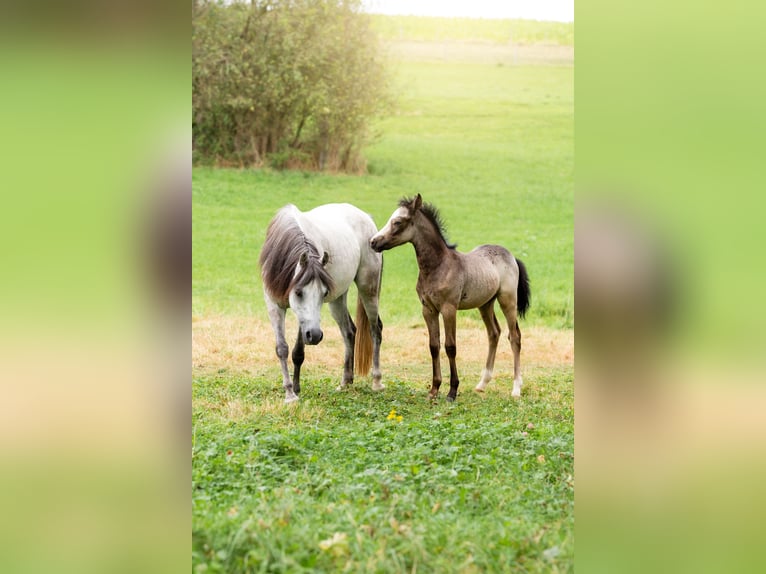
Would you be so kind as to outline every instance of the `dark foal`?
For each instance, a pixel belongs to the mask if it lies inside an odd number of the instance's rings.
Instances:
[[[437,209],[429,204],[424,204],[419,193],[414,199],[403,199],[383,229],[371,238],[370,243],[373,250],[380,252],[410,242],[415,248],[419,270],[419,275],[416,287],[429,333],[429,343],[433,369],[433,380],[430,397],[435,398],[441,385],[439,313],[443,318],[445,333],[445,349],[450,365],[450,390],[446,400],[455,401],[459,383],[456,363],[456,314],[458,310],[478,308],[487,329],[489,344],[486,364],[475,390],[481,392],[491,380],[499,337],[502,331],[494,313],[494,301],[498,302],[509,326],[509,337],[514,357],[514,382],[512,396],[520,396],[522,381],[520,370],[521,335],[517,316],[523,317],[529,306],[530,297],[529,280],[524,264],[503,247],[496,245],[481,245],[469,253],[460,253],[444,238],[444,228]]]

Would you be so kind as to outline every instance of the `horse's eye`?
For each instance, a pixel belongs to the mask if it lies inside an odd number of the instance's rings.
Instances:
[[[300,299],[302,296],[303,295],[302,290],[299,289],[295,291],[295,293],[296,297]]]
[[[401,221],[397,220],[392,223],[392,224],[394,228],[396,228],[400,227],[401,223]]]

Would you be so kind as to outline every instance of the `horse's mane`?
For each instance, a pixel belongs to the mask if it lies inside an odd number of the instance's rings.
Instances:
[[[437,207],[433,204],[423,202],[420,208],[420,212],[433,224],[447,247],[454,250],[458,245],[448,241],[446,227],[442,217]],[[404,197],[399,201],[399,206],[411,208],[414,204],[415,198]]]
[[[334,281],[323,265],[321,256],[317,247],[305,234],[293,214],[289,205],[279,210],[268,226],[266,238],[259,260],[264,288],[272,299],[281,305],[287,306],[290,290],[304,286],[315,279],[319,279],[330,291],[334,288]],[[299,273],[295,275],[295,270],[305,253],[306,260]]]

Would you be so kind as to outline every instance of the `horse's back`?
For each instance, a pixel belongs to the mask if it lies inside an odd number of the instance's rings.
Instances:
[[[323,251],[329,252],[330,258],[328,269],[344,290],[357,275],[359,268],[372,266],[378,274],[381,263],[380,255],[372,251],[369,245],[369,240],[377,231],[374,221],[367,213],[348,203],[332,203],[319,206],[303,214],[303,224],[315,241],[321,244]]]
[[[332,203],[319,206],[304,214],[314,224],[321,228],[326,233],[333,235],[346,235],[348,240],[352,238],[366,241],[378,231],[370,215],[350,203]]]

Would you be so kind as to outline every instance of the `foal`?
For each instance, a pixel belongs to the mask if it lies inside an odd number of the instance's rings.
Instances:
[[[384,228],[370,239],[372,250],[379,252],[410,242],[415,248],[419,270],[416,289],[422,305],[422,312],[428,328],[433,371],[432,387],[429,394],[432,399],[436,397],[441,384],[441,371],[439,357],[440,336],[439,313],[443,318],[445,333],[445,349],[450,365],[450,390],[446,400],[455,401],[459,382],[456,364],[456,310],[479,308],[488,333],[489,346],[486,364],[475,390],[481,393],[492,378],[497,346],[501,331],[494,313],[494,301],[498,301],[510,329],[509,337],[514,357],[514,381],[512,396],[520,396],[522,381],[520,370],[521,335],[516,315],[523,317],[529,306],[530,296],[529,280],[524,264],[503,247],[496,245],[483,245],[466,254],[456,251],[455,246],[445,241],[444,228],[437,209],[432,204],[424,204],[419,193],[414,199],[403,198]]]

